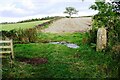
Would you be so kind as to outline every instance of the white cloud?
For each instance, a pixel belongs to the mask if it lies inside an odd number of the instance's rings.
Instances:
[[[80,0],[49,0],[47,1],[54,2],[78,2],[79,1],[80,3]]]
[[[25,15],[34,13],[34,11],[32,11],[34,7],[35,8],[33,3],[32,2],[28,2],[31,0],[27,1],[29,0],[22,0],[20,1],[12,1],[8,3],[7,2],[7,1],[3,3],[5,4],[1,4],[0,7],[0,15],[2,16],[6,14],[7,14],[6,11],[7,13],[8,11],[8,16],[10,14],[14,14],[10,16],[21,15]],[[17,5],[20,4],[20,6]],[[29,10],[25,10],[28,9],[29,9]],[[30,10],[30,9],[31,9],[32,10]]]
[[[94,0],[84,0],[84,2],[81,1],[83,0],[3,0],[2,3],[1,5],[0,3],[0,13],[1,19],[0,17],[0,22],[6,22],[6,21],[10,22],[23,20],[33,18],[38,18],[48,16],[57,16],[62,15],[60,16],[65,16],[68,14],[63,14],[63,12],[66,6],[72,6],[79,10],[80,10],[81,14],[80,12],[78,16],[81,15],[89,15],[89,13],[88,12],[84,12],[84,10],[88,10],[88,8],[92,3],[90,2],[94,2]],[[91,3],[89,4],[88,4],[89,2]]]
[[[4,4],[0,5],[1,9],[0,7],[0,11],[6,10],[10,10],[16,6],[11,3],[7,4],[8,5]]]
[[[35,7],[35,6],[32,0],[21,0],[19,1],[22,5],[23,6],[28,9],[34,9]]]
[[[17,8],[15,4],[7,4],[9,5],[4,6],[6,7],[0,8],[0,12],[8,11],[11,12],[18,14],[22,14],[20,15],[25,14],[28,12],[26,11],[25,10],[21,8]],[[9,13],[8,12],[8,14],[9,14]]]

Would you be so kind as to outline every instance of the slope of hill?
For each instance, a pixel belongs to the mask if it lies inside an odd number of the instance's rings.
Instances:
[[[83,17],[84,18],[63,18],[54,22],[52,22],[54,23],[50,25],[49,28],[47,28],[41,31],[44,32],[57,33],[70,32],[83,32],[88,30],[91,29],[91,21],[92,23],[91,19],[92,21],[91,17],[85,17],[87,18]]]
[[[21,28],[22,29],[31,28],[37,26],[39,24],[40,24],[50,21],[48,20],[40,20],[42,21],[38,21],[28,22],[22,23],[8,24],[0,24],[1,30],[0,28],[0,32],[2,30],[7,30],[8,31],[13,29],[17,29]]]

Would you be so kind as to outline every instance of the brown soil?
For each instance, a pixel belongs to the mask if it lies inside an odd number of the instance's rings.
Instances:
[[[39,64],[44,64],[48,62],[49,61],[45,58],[30,58],[32,59],[28,58],[24,58],[19,60],[22,62],[24,62],[28,64],[38,65]]]

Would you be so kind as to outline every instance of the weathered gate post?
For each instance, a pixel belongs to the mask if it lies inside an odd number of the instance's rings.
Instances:
[[[97,42],[96,51],[101,51],[106,47],[107,39],[107,32],[105,28],[99,28],[97,34]]]

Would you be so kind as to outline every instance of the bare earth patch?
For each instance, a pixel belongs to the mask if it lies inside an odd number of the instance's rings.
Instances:
[[[24,58],[19,60],[22,62],[24,62],[28,64],[38,65],[39,64],[44,64],[48,62],[49,61],[45,58],[30,58],[32,59],[28,58]]]
[[[83,32],[87,31],[91,29],[91,25],[92,21],[91,17],[85,17],[81,18],[63,18],[54,22],[52,23],[54,24],[52,24],[47,28],[41,31],[46,33],[48,32],[51,33],[57,33],[70,32],[70,33],[75,32]]]

